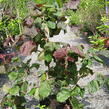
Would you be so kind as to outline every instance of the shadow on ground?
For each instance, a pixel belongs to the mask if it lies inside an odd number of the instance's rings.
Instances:
[[[0,74],[0,87],[1,87],[6,83],[8,82],[8,76],[5,74]]]
[[[103,60],[104,64],[104,66],[109,67],[109,57],[107,57],[103,55],[99,54],[101,55],[97,55]]]

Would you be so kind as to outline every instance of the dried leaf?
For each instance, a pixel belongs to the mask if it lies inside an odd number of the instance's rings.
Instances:
[[[25,19],[24,24],[24,25],[28,25],[26,26],[31,27],[33,25],[34,21],[35,20],[31,17],[29,17]]]
[[[8,47],[10,43],[13,43],[14,41],[15,40],[11,37],[7,37],[9,38],[6,38],[5,42],[3,44],[4,47]]]
[[[30,55],[30,54],[32,51],[36,46],[36,44],[32,41],[28,41],[26,42],[20,47],[20,51],[21,55],[25,56]]]

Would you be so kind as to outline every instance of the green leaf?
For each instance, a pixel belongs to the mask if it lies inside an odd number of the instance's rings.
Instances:
[[[13,95],[17,95],[18,94],[20,89],[19,86],[15,86],[13,87],[9,90],[9,94]]]
[[[43,75],[42,73],[41,80],[41,81],[45,81],[47,77],[48,76],[44,73]]]
[[[90,83],[89,82],[87,87],[89,92],[92,93],[93,93],[99,90],[100,88],[99,82],[96,80],[92,80]]]
[[[38,87],[35,91],[34,97],[38,100],[40,99],[39,94],[39,89]]]
[[[44,49],[48,51],[53,52],[54,50],[59,48],[59,45],[55,43],[51,42],[49,42],[45,44]]]
[[[39,90],[39,94],[41,98],[44,98],[49,96],[51,92],[51,88],[48,82],[46,81],[45,81],[41,83]]]
[[[35,93],[36,89],[34,88],[32,88],[29,93],[30,96],[33,96]]]
[[[51,4],[55,3],[55,0],[33,0],[38,4]]]
[[[70,103],[73,109],[83,109],[83,103],[82,105],[76,97],[72,97],[71,99],[70,97]]]
[[[35,67],[37,69],[41,66],[37,63],[36,63],[32,64],[32,66],[30,68],[30,69]]]
[[[44,60],[44,51],[43,51],[41,52],[40,52],[38,56],[38,60],[40,61]]]
[[[0,0],[0,2],[3,2],[5,0]]]
[[[56,28],[56,24],[54,22],[50,21],[48,21],[47,24],[49,28],[54,29]]]
[[[87,67],[84,67],[84,66],[80,68],[79,73],[82,77],[84,77],[88,75],[89,74],[93,75],[92,74],[94,73],[93,70]]]
[[[19,57],[15,57],[13,58],[12,58],[11,62],[14,62],[12,63],[16,62],[20,62],[20,58]]]
[[[57,95],[57,101],[60,102],[65,102],[70,96],[70,91],[66,89],[62,89]]]
[[[38,4],[42,4],[46,3],[46,0],[33,0]]]
[[[21,87],[20,92],[22,92],[24,94],[27,92],[28,84],[27,82],[24,82]]]
[[[18,76],[18,72],[11,72],[8,76],[10,80],[16,80],[16,79]]]
[[[46,62],[51,62],[52,61],[52,57],[51,53],[47,52],[45,52],[44,58]]]
[[[63,1],[61,0],[56,0],[57,4],[58,2],[59,7],[62,7],[63,5]]]
[[[76,86],[72,91],[71,94],[72,96],[76,96],[81,95],[79,96],[83,97],[85,90],[84,89],[79,87],[80,86]]]
[[[103,63],[103,60],[101,59],[97,56],[93,56],[94,59],[98,62]]]
[[[55,48],[53,43],[51,42],[47,43],[46,43],[44,47],[47,51],[53,51]]]
[[[92,60],[90,59],[84,59],[82,62],[82,66],[85,67],[89,65],[92,65]]]

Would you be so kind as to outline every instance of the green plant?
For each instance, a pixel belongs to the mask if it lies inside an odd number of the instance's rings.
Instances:
[[[45,105],[40,106],[42,105],[38,105],[37,108],[44,109],[47,107]],[[47,108],[47,109],[48,109],[49,108]]]
[[[47,2],[49,1],[44,1],[36,0],[36,5],[39,4],[37,8],[38,8],[41,12],[40,16],[36,16],[32,18],[35,20],[35,25],[39,31],[37,35],[32,40],[36,43],[37,47],[35,52],[37,53],[37,62],[31,65],[30,64],[31,59],[27,61],[27,63],[22,62],[22,60],[18,58],[13,58],[12,62],[13,64],[11,67],[7,68],[8,77],[13,82],[12,87],[9,88],[3,87],[7,89],[6,90],[7,94],[2,101],[2,107],[5,108],[10,107],[14,109],[25,109],[26,101],[26,96],[28,96],[37,99],[39,102],[38,108],[39,107],[43,109],[48,106],[49,107],[48,103],[43,106],[40,103],[42,101],[47,99],[49,103],[54,98],[59,104],[63,103],[63,105],[69,104],[72,108],[77,109],[82,109],[83,105],[79,102],[78,97],[83,97],[84,95],[85,89],[82,87],[78,85],[78,81],[82,78],[87,76],[89,74],[93,74],[94,72],[90,69],[89,65],[91,65],[93,58],[97,61],[102,62],[102,60],[96,56],[95,55],[93,49],[88,52],[88,55],[83,53],[81,46],[80,48],[73,46],[66,45],[58,43],[54,43],[49,41],[49,37],[53,37],[54,35],[59,33],[61,28],[57,27],[58,22],[62,21],[63,23],[66,19],[65,18],[65,14],[59,7],[63,4],[61,0],[57,0],[57,4],[55,5],[56,1],[50,1],[50,3]],[[16,26],[16,20],[9,19],[9,25],[5,27],[5,28],[9,26],[8,30],[12,35],[16,34],[16,30],[14,30]],[[16,10],[16,15],[18,15],[18,23],[19,21],[19,17],[23,16],[18,12],[20,12],[20,8],[18,8],[19,11]],[[72,13],[76,16],[74,21],[71,21],[75,23],[76,18],[77,18],[76,13]],[[32,76],[31,78],[32,72],[35,77],[35,80]],[[35,72],[30,71],[34,68],[35,68]],[[31,79],[34,79],[34,81],[30,83]],[[41,50],[37,49],[41,46]],[[18,3],[22,3],[24,1],[20,2],[20,0]],[[80,65],[79,67],[77,63],[77,61]],[[71,15],[71,18],[73,18],[73,15]],[[45,66],[42,69],[41,66]],[[18,5],[17,7],[20,7],[19,4]],[[20,24],[21,22],[23,20],[20,20]],[[77,19],[76,23],[79,21]],[[53,5],[50,4],[53,3]],[[3,21],[0,22],[3,23]],[[79,69],[77,68],[80,67]],[[21,102],[16,102],[19,101]]]
[[[97,28],[101,34],[105,35],[103,36],[108,36],[109,32],[108,33],[109,25],[107,24],[109,20],[106,16],[103,16],[101,19],[102,24],[99,26]]]
[[[80,3],[79,7],[76,12],[72,12],[70,16],[71,21],[70,19],[71,24],[81,25],[79,26],[81,26],[83,31],[91,31],[95,36],[96,32],[96,27],[100,25],[100,20],[101,16],[105,13],[104,4],[106,3],[102,0],[90,0],[92,1],[88,0],[81,0]]]
[[[0,44],[2,47],[4,40],[5,42],[6,38],[11,37],[15,37],[15,36],[20,34],[20,30],[19,25],[20,20],[16,18],[17,19],[11,19],[8,17],[3,17],[0,21],[0,36],[1,34],[0,41],[1,43]],[[2,49],[2,48],[1,47],[1,49]]]
[[[101,51],[100,50],[104,49],[105,42],[104,44],[105,39],[100,38],[100,37],[99,33],[98,35],[91,36],[89,37],[90,41],[90,42],[97,51]]]

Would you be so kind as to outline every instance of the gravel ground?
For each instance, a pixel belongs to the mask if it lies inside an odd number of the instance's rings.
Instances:
[[[85,105],[84,109],[109,109],[109,91],[106,87],[102,87],[101,89],[96,92],[91,94],[86,92],[85,96],[84,96],[83,100],[82,100]],[[104,66],[99,66],[95,65],[97,66],[93,66],[94,71],[102,74],[106,76],[104,77],[108,77],[109,73],[109,68],[108,68]],[[87,83],[94,79],[94,77],[95,79],[97,74],[96,72],[93,76],[89,76],[83,79],[82,79],[78,82],[82,83],[80,84],[84,86],[88,84]]]

